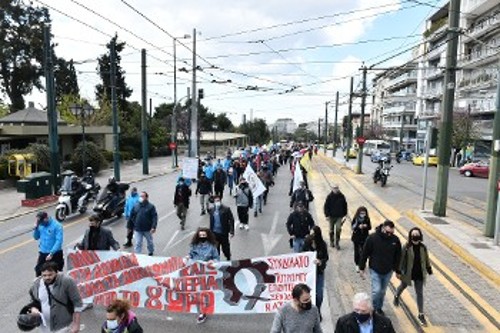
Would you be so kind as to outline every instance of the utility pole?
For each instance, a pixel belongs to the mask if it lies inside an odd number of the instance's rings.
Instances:
[[[189,157],[195,157],[199,155],[198,152],[198,108],[197,97],[196,76],[196,72],[197,68],[196,63],[196,29],[193,29],[193,48],[192,71],[192,85],[191,112],[191,116],[190,133],[191,131],[190,140],[190,148]]]
[[[499,218],[500,214],[500,209],[499,190],[497,189],[497,185],[500,181],[500,62],[497,71],[497,76],[499,80],[497,83],[496,110],[494,118],[494,122],[492,140],[492,148],[488,185],[487,210],[484,233],[484,235],[490,237],[494,236],[496,245],[498,245],[498,234],[500,222]]]
[[[350,79],[350,92],[349,96],[348,115],[348,122],[347,129],[348,133],[347,138],[347,147],[346,162],[350,161],[349,160],[349,154],[352,144],[352,105],[353,95],[354,83],[354,79],[352,76]]]
[[[336,152],[337,146],[337,133],[338,119],[338,115],[339,97],[339,91],[337,91],[336,94],[335,108],[334,127],[333,142],[333,146],[334,152]]]
[[[120,158],[119,143],[118,120],[117,100],[116,93],[116,56],[115,39],[112,39],[111,43],[110,52],[110,64],[111,68],[110,73],[111,97],[112,111],[113,133],[113,152],[114,176],[116,181],[120,181]]]
[[[362,71],[363,71],[362,78],[361,108],[360,123],[360,137],[363,137],[364,133],[364,122],[366,102],[366,97],[367,93],[366,84],[367,69],[366,66],[363,66]],[[356,173],[358,174],[362,174],[363,149],[363,143],[359,143],[359,147],[357,163],[357,168]]]
[[[324,153],[326,156],[327,151],[328,139],[328,106],[329,102],[325,102],[325,127],[323,133],[324,131]],[[335,149],[333,152],[333,153],[335,157]]]
[[[433,209],[434,216],[446,216],[446,212],[448,195],[448,185],[451,149],[451,145],[453,120],[453,110],[456,79],[457,54],[459,31],[460,7],[460,0],[451,0],[449,7],[449,21],[446,60],[446,66],[444,84],[444,91],[441,127],[439,133],[437,183],[436,194]]]
[[[401,150],[403,149],[404,137],[404,121],[405,117],[404,115],[404,111],[402,111],[401,120],[400,133],[399,142],[399,146],[400,144],[399,150]]]
[[[319,118],[318,121],[318,143],[322,142],[321,141],[321,118]],[[326,107],[326,102],[325,104],[325,109]],[[307,129],[306,132],[307,134]],[[326,150],[325,151],[326,153]]]
[[[50,167],[53,189],[53,193],[56,193],[60,186],[60,166],[59,157],[58,138],[57,117],[57,113],[55,103],[55,97],[53,65],[53,55],[51,43],[50,25],[44,25],[44,38],[45,72],[47,104],[47,117],[49,133]]]
[[[141,84],[142,104],[141,128],[142,138],[142,153],[143,171],[143,175],[149,174],[148,155],[149,157],[148,132],[147,107],[147,92],[146,87],[147,83],[146,62],[146,50],[142,48],[141,53],[141,74],[142,80]]]

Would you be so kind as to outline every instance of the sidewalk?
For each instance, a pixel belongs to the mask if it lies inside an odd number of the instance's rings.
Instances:
[[[493,244],[493,239],[482,236],[482,231],[459,219],[446,217],[441,218],[434,216],[430,211],[421,211],[418,207],[419,203],[415,202],[413,209],[403,211],[401,214],[420,228],[426,233],[431,235],[465,262],[496,285],[500,287],[500,247]],[[331,159],[337,166],[356,177],[372,177],[368,174],[362,175],[355,175],[351,164],[346,164],[344,159],[338,157]],[[400,207],[392,207],[397,210]]]
[[[172,168],[172,162],[170,157],[149,158],[149,175],[142,175],[142,160],[129,161],[121,164],[120,172],[121,182],[134,183],[148,179],[164,175],[175,171]],[[0,200],[0,221],[11,219],[20,216],[32,213],[44,207],[54,206],[57,203],[53,203],[35,208],[21,206],[21,200],[25,198],[25,193],[18,193],[16,188],[0,189],[0,196],[2,200]],[[109,177],[114,175],[113,169],[106,169],[100,171],[95,180],[103,187],[107,184]]]

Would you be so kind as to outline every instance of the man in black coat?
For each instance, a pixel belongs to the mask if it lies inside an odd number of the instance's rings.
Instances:
[[[294,191],[291,197],[290,206],[292,209],[297,202],[302,202],[307,210],[309,211],[309,203],[313,201],[314,197],[312,193],[306,186],[304,181],[300,181],[300,187]]]
[[[220,197],[222,199],[224,191],[224,188],[226,184],[227,180],[226,174],[221,165],[220,164],[217,168],[216,172],[214,174],[214,193]]]
[[[197,187],[195,193],[195,195],[201,194],[200,195],[201,215],[205,215],[206,211],[208,211],[209,205],[209,198],[212,194],[212,185],[210,181],[206,178],[205,173],[202,172],[199,180],[197,183]]]
[[[216,238],[217,242],[217,249],[220,255],[222,246],[222,251],[227,260],[231,260],[231,255],[229,238],[234,236],[234,217],[232,212],[230,208],[226,206],[221,204],[221,200],[219,196],[215,195],[214,198],[214,207],[209,209],[210,223],[210,229],[214,234]]]
[[[111,248],[116,251],[120,248],[119,244],[114,238],[111,230],[107,228],[101,226],[102,221],[98,215],[93,215],[89,217],[89,228],[85,232],[83,239],[80,243],[77,243],[75,247],[81,250],[104,250],[109,251]]]
[[[357,333],[362,332],[385,333],[396,333],[389,318],[381,315],[373,311],[369,297],[366,293],[359,293],[354,296],[353,303],[353,312],[339,318],[336,324],[335,333]]]
[[[293,248],[294,252],[297,253],[301,252],[302,248],[303,248],[306,236],[310,234],[310,230],[311,231],[315,224],[313,219],[310,213],[305,210],[305,206],[302,202],[298,202],[296,205],[295,211],[290,214],[286,224],[287,230],[292,240]]]
[[[184,178],[180,177],[174,193],[174,205],[177,209],[176,213],[180,220],[181,230],[185,230],[185,225],[187,213],[189,206],[190,197],[192,193],[188,186],[184,183]]]
[[[348,208],[346,199],[343,193],[339,189],[338,185],[333,185],[332,190],[327,197],[324,204],[324,215],[328,218],[329,222],[330,232],[329,230],[330,242],[330,246],[335,247],[340,250],[339,242],[344,218],[348,212]]]

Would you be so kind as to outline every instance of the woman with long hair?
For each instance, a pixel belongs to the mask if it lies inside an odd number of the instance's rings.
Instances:
[[[220,261],[220,256],[216,246],[216,240],[215,236],[212,231],[208,228],[200,227],[194,235],[191,241],[188,259],[194,261],[201,261],[210,263],[214,261]],[[197,323],[200,324],[206,321],[207,315],[203,313],[198,313]]]
[[[114,299],[111,303],[107,308],[106,318],[106,322],[103,324],[101,332],[104,333],[143,333],[143,329],[141,327],[138,323],[135,313],[130,310],[130,305],[128,301],[123,299]]]
[[[368,213],[367,208],[361,205],[357,210],[351,222],[352,232],[351,240],[352,240],[354,247],[354,260],[357,272],[359,272],[359,265],[361,258],[361,256],[365,242],[368,237],[371,226],[371,222]]]
[[[323,301],[324,287],[324,273],[326,266],[327,262],[329,259],[327,245],[322,235],[322,232],[320,227],[316,225],[312,229],[310,234],[306,238],[302,250],[303,252],[312,251],[316,251],[316,258],[315,262],[317,266],[316,275],[316,300],[315,304],[318,309],[320,313],[320,320],[322,320],[321,311],[321,306]]]
[[[401,274],[397,276],[401,281],[401,283],[397,289],[394,299],[394,305],[399,306],[401,294],[407,286],[411,286],[413,281],[416,294],[418,310],[419,311],[418,318],[422,325],[428,325],[423,310],[423,305],[424,301],[423,296],[423,286],[426,280],[426,275],[432,275],[432,267],[430,263],[429,256],[427,248],[423,242],[423,236],[422,232],[419,228],[415,227],[409,231],[407,242],[403,248],[400,267]]]

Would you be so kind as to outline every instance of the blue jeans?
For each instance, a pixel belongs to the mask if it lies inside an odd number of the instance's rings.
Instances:
[[[316,276],[316,307],[317,307],[320,312],[321,310],[321,306],[323,301],[324,287],[324,273],[318,273]]]
[[[305,239],[303,238],[294,238],[293,241],[293,249],[294,253],[298,253],[302,252],[302,250],[304,243]]]
[[[262,210],[262,195],[258,195],[254,200],[254,212],[257,212]]]
[[[388,285],[393,272],[391,271],[386,274],[380,274],[376,272],[372,269],[370,269],[371,284],[372,290],[372,302],[374,310],[381,310],[383,306],[383,303],[387,288]]]
[[[134,231],[134,236],[136,240],[135,251],[135,253],[139,254],[143,251],[142,250],[143,237],[146,238],[148,251],[148,255],[154,253],[154,249],[153,238],[151,232],[147,231]]]

